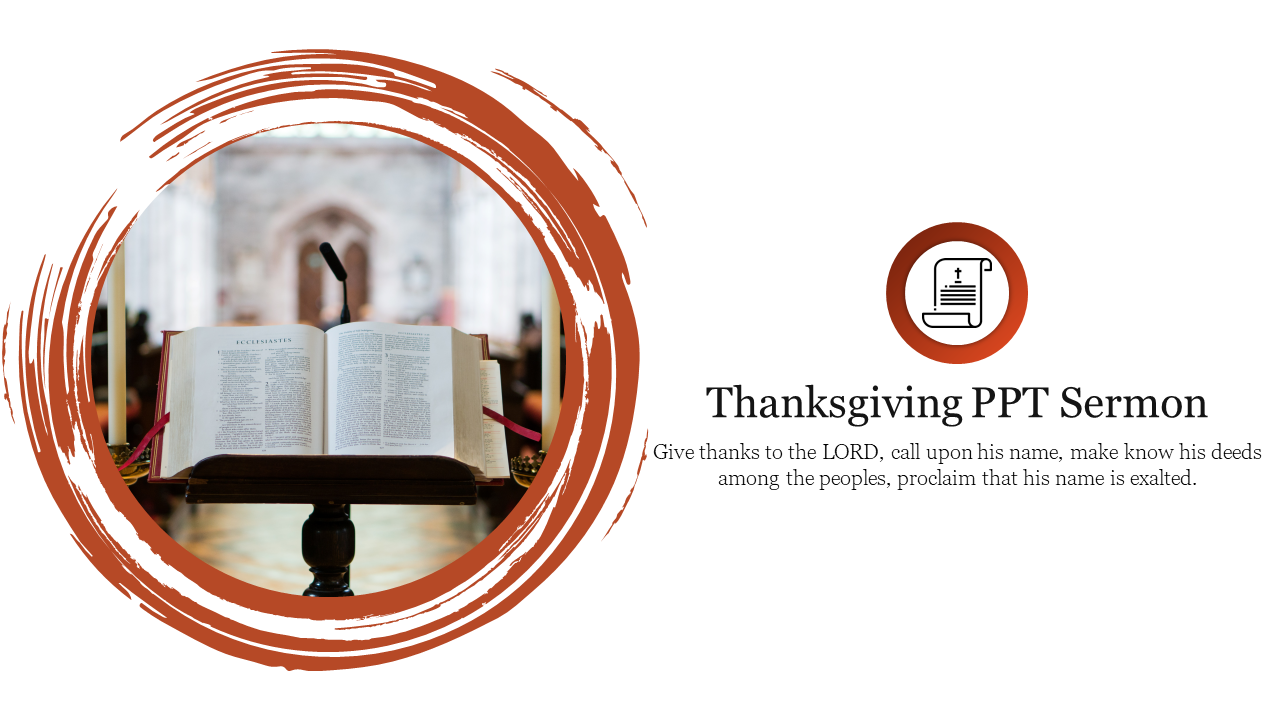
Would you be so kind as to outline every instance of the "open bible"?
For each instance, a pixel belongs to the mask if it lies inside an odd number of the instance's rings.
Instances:
[[[438,455],[453,458],[467,465],[478,479],[509,476],[502,426],[483,415],[482,405],[502,414],[498,362],[483,358],[482,340],[451,328],[361,322],[340,325],[326,332],[310,326],[210,327],[166,334],[158,399],[161,413],[168,413],[171,419],[153,446],[152,473],[156,480],[185,480],[198,460],[218,454]]]

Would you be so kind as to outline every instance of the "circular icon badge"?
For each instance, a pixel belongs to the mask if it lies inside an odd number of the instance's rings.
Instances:
[[[965,223],[948,223],[929,228],[915,236],[899,252],[890,269],[885,295],[891,320],[901,337],[917,352],[939,362],[962,364],[984,359],[1001,349],[1015,334],[1025,314],[1028,293],[1026,275],[1018,256],[1001,237],[981,226]]]

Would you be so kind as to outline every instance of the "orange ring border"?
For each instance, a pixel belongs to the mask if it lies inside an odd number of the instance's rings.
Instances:
[[[550,480],[535,485],[503,524],[463,557],[427,577],[381,593],[320,601],[258,588],[218,572],[177,545],[143,512],[117,474],[97,427],[86,342],[76,354],[73,333],[106,284],[104,271],[92,287],[95,254],[118,206],[105,202],[65,267],[42,260],[27,308],[17,317],[19,380],[24,419],[38,466],[78,545],[98,571],[149,614],[216,650],[261,664],[296,669],[323,670],[371,666],[417,654],[474,630],[509,611],[564,561],[603,510],[629,443],[638,385],[639,336],[627,288],[631,281],[620,246],[587,183],[545,140],[498,101],[465,82],[423,66],[374,54],[328,50],[299,50],[206,77],[207,84],[162,108],[141,125],[183,103],[196,103],[189,112],[173,110],[172,126],[153,140],[163,144],[152,156],[199,138],[198,126],[259,105],[325,96],[393,104],[489,151],[521,172],[519,190],[536,203],[571,271],[605,302],[612,328],[596,325],[580,332],[575,303],[561,303],[568,343],[581,353],[568,353],[564,402],[556,433],[566,439],[575,425],[581,430],[575,456],[566,458],[564,442],[554,443],[542,471],[565,476],[552,496]],[[353,628],[395,622],[386,616],[413,610],[426,613],[475,582],[476,574],[495,559],[511,557],[515,544],[539,522],[547,523],[535,544],[520,555],[484,596],[427,625],[379,638],[344,640],[294,636],[243,625],[177,592],[146,571],[107,531],[89,498],[79,490],[63,462],[79,450],[87,451],[114,511],[123,515],[156,556],[210,594],[251,609],[285,617],[343,622]],[[456,159],[493,187],[523,222],[545,258],[558,296],[570,299],[567,280],[530,216],[497,182],[451,149],[399,128],[386,128],[425,142]],[[189,98],[230,78],[241,84],[223,92],[217,102]],[[380,76],[378,87],[351,81],[353,72]],[[136,219],[136,214],[113,240],[112,256]],[[222,146],[202,150],[172,178]],[[541,93],[500,72],[556,109]],[[194,120],[199,121],[167,140],[164,135]],[[449,626],[444,635],[416,640]]]
[[[1019,329],[1026,312],[1028,300],[1028,285],[1024,267],[1013,248],[994,232],[975,224],[955,222],[933,226],[916,235],[899,251],[890,268],[886,289],[886,301],[891,320],[899,335],[917,352],[935,361],[952,364],[966,364],[987,358],[1005,346]],[[1009,301],[1004,317],[992,332],[978,341],[963,345],[947,345],[927,336],[912,320],[905,300],[905,287],[908,275],[917,260],[929,249],[950,241],[970,242],[990,252],[1003,267],[1009,284]]]

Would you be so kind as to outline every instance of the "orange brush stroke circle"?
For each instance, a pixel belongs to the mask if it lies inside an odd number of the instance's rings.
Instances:
[[[1028,298],[1028,285],[1023,265],[1011,246],[994,232],[977,225],[957,222],[941,224],[927,229],[913,237],[899,252],[891,266],[886,287],[886,300],[891,320],[900,336],[917,352],[936,361],[953,364],[966,364],[989,357],[1007,344],[1018,330],[1025,314]],[[905,298],[905,288],[909,272],[919,258],[931,248],[952,241],[969,242],[990,252],[1003,267],[1009,284],[1009,301],[1004,317],[991,333],[977,341],[963,345],[949,345],[930,338],[912,320]]]
[[[104,242],[117,248],[129,229],[103,237],[117,209],[108,198],[65,268],[43,262],[18,329],[21,396],[34,453],[51,493],[89,560],[106,578],[161,621],[222,652],[267,665],[316,670],[370,666],[417,654],[474,630],[509,611],[563,562],[600,514],[611,491],[629,441],[638,384],[639,338],[628,290],[629,275],[620,246],[585,179],[566,164],[551,144],[495,99],[459,79],[416,64],[366,53],[317,50],[292,52],[220,73],[205,89],[224,81],[240,83],[231,90],[179,112],[172,110],[195,92],[163,108],[173,126],[153,139],[167,155],[195,128],[256,106],[328,97],[395,105],[482,149],[519,175],[519,191],[527,194],[576,280],[603,299],[608,325],[594,320],[580,327],[575,303],[561,302],[569,348],[564,399],[556,437],[579,436],[574,455],[567,458],[563,441],[554,444],[542,468],[547,478],[530,489],[506,521],[467,554],[430,576],[387,591],[348,598],[318,600],[274,592],[239,581],[213,569],[176,544],[143,512],[115,472],[101,434],[84,430],[97,427],[86,343],[77,354],[74,330],[86,327],[84,309],[95,307],[106,278],[93,275],[92,258]],[[400,625],[404,632],[349,640],[289,634],[243,624],[178,592],[155,577],[108,532],[100,516],[110,510],[121,513],[158,558],[211,595],[244,608],[282,618],[338,623],[338,629]],[[390,127],[451,155],[493,187],[523,221],[543,255],[560,299],[573,298],[571,285],[530,215],[499,182],[457,152],[431,139]],[[80,447],[89,453],[112,508],[95,509],[62,463]],[[448,601],[450,614],[414,628],[404,615],[439,612]],[[489,581],[485,595],[463,602],[457,600],[479,577]],[[377,76],[378,83],[352,83],[352,72]],[[210,146],[173,176],[221,148]],[[496,564],[505,573],[490,577]]]

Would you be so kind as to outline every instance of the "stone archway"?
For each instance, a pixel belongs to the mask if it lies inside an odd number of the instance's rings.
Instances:
[[[347,271],[348,301],[353,319],[360,319],[360,309],[368,303],[369,244],[372,233],[369,223],[344,208],[329,206],[309,214],[297,222],[290,231],[296,248],[297,296],[297,322],[320,326],[331,325],[337,321],[337,313],[342,303],[342,290],[319,252],[319,245],[325,241],[331,244]]]

